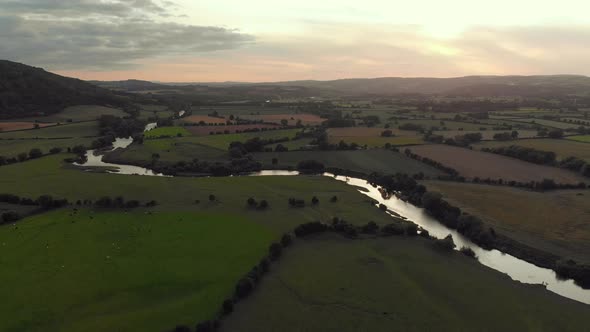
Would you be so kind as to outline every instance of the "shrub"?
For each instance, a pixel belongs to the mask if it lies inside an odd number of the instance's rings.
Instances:
[[[251,197],[247,199],[247,205],[250,207],[256,207],[257,203],[255,199]]]
[[[42,156],[43,154],[41,150],[37,148],[34,148],[30,150],[29,154],[29,158],[32,159],[38,158]]]
[[[208,198],[210,199],[208,200],[212,202],[216,200],[216,196],[212,194],[210,194]]]
[[[265,273],[269,271],[270,263],[269,259],[265,257],[260,261],[258,265],[259,269],[260,272],[261,270],[261,273]]]
[[[188,326],[182,325],[178,325],[171,331],[176,332],[191,332],[191,330]]]
[[[57,154],[61,152],[62,150],[62,148],[56,147],[52,148],[51,148],[49,152],[52,154]]]
[[[313,196],[311,201],[312,205],[317,205],[319,203],[319,199],[315,196]]]
[[[96,206],[102,208],[109,208],[113,206],[113,202],[111,198],[112,197],[104,196],[100,198],[95,202],[95,204]]]
[[[128,208],[135,208],[139,207],[140,203],[139,201],[135,200],[130,200],[126,202],[125,203],[125,207]]]
[[[76,145],[78,146],[74,146],[71,150],[72,153],[79,155],[84,155],[86,152],[86,147],[82,145]]]
[[[3,224],[17,221],[20,219],[20,215],[17,212],[13,211],[9,211],[2,213],[0,220],[1,223]]]
[[[154,200],[152,200],[148,202],[144,205],[147,207],[153,207],[157,205],[157,202]]]
[[[264,209],[268,208],[269,205],[267,201],[265,200],[261,200],[259,204],[258,205],[258,209],[264,210]]]
[[[302,161],[297,164],[297,170],[301,172],[301,173],[312,174],[323,173],[325,169],[325,168],[324,164],[314,160],[304,160],[306,161]]]
[[[276,243],[272,243],[269,248],[269,256],[272,260],[276,260],[281,256],[282,250],[282,246],[278,243],[274,242]]]
[[[303,224],[300,225],[295,228],[294,232],[297,237],[303,237],[312,234],[317,233],[324,232],[327,230],[328,226],[325,224],[315,221],[317,222],[310,222]]]
[[[376,233],[379,228],[377,224],[375,222],[371,221],[365,225],[361,227],[361,232],[364,233],[368,234],[372,234]]]
[[[449,234],[443,239],[436,239],[434,243],[436,248],[441,250],[442,251],[450,252],[451,251],[456,247],[451,234]]]
[[[289,198],[288,202],[291,207],[296,207],[301,208],[305,206],[305,201],[301,199],[291,198]]]
[[[387,206],[383,204],[379,204],[379,209],[382,211],[387,211]]]
[[[467,247],[462,247],[459,251],[463,254],[467,256],[472,258],[476,258],[476,254],[475,253],[471,248]]]
[[[254,285],[253,281],[249,278],[245,277],[245,278],[240,279],[237,284],[235,290],[235,294],[237,298],[244,298],[248,296],[252,291],[254,289]]]
[[[338,197],[336,196],[332,196],[330,200],[330,202],[334,203],[338,201]]]
[[[292,241],[292,238],[290,234],[284,234],[281,238],[281,242],[280,240],[281,245],[285,248],[291,245]]]
[[[219,321],[215,320],[208,320],[197,324],[195,331],[198,332],[212,332],[218,329],[219,327]]]
[[[223,302],[222,307],[222,313],[226,315],[231,313],[232,312],[233,312],[234,307],[234,303],[232,299],[227,299]]]
[[[386,235],[403,235],[405,232],[405,228],[400,222],[396,222],[394,223],[388,224],[384,226],[381,228],[381,232]]]
[[[410,236],[414,236],[418,235],[418,226],[415,224],[411,222],[406,222],[405,231],[406,235]]]

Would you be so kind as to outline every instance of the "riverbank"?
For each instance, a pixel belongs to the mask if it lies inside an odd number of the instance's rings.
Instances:
[[[513,260],[522,259],[527,262],[534,264],[535,268],[541,268],[550,269],[553,273],[542,272],[541,276],[530,279],[516,279],[525,282],[535,282],[551,285],[553,291],[590,302],[590,292],[584,291],[582,295],[576,294],[576,286],[560,284],[560,278],[571,278],[584,287],[588,287],[588,279],[589,269],[574,263],[563,264],[564,258],[553,253],[543,251],[520,242],[511,237],[496,233],[490,228],[489,232],[478,225],[476,229],[467,224],[471,229],[463,227],[460,232],[455,232],[454,236],[460,236],[465,238],[467,242],[473,242],[466,246],[473,247],[479,245],[486,249],[488,264],[496,264],[496,269],[513,275],[521,272],[510,266],[511,262],[505,261],[499,266],[493,261],[498,261],[497,255],[488,253],[492,248],[511,255]],[[420,187],[412,177],[407,176],[398,178],[392,182],[389,177],[384,177],[373,174],[368,176],[361,172],[334,168],[329,168],[333,173],[348,176],[352,176],[357,188],[365,188],[361,192],[387,207],[390,195],[383,197],[382,192],[377,190],[379,194],[376,196],[363,180],[367,179],[374,185],[382,186],[402,199],[421,206],[426,190]],[[440,206],[445,208],[438,213],[449,215],[444,209],[448,209],[451,214],[456,214],[452,219],[442,223],[452,229],[457,229],[457,218],[461,215],[461,210],[441,200]],[[442,238],[449,234],[449,229],[443,229],[442,233],[435,235]],[[521,263],[519,269],[534,269]],[[400,214],[394,209],[390,209],[397,215],[407,218],[404,214]],[[419,221],[410,219],[424,227]],[[556,276],[554,272],[560,272],[560,277]],[[351,179],[345,178],[347,183]],[[432,229],[425,227],[428,231]],[[441,221],[440,216],[437,222]],[[432,222],[428,225],[432,227]]]

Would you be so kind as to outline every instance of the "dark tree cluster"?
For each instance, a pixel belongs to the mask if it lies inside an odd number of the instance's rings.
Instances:
[[[532,190],[541,191],[561,189],[584,189],[587,187],[585,183],[581,182],[577,184],[568,184],[570,183],[563,184],[557,183],[551,179],[544,179],[540,181],[521,182],[513,181],[506,181],[502,179],[495,179],[487,178],[483,179],[476,177],[470,181],[474,183],[479,183],[491,185],[506,185],[514,187],[531,189]]]
[[[552,165],[556,163],[556,153],[549,151],[544,151],[531,148],[514,145],[510,145],[512,146],[493,148],[483,148],[482,151],[489,152],[506,156],[523,160],[528,162],[545,165]]]
[[[235,158],[230,161],[225,163],[219,162],[200,161],[196,159],[192,161],[182,161],[172,164],[164,164],[154,163],[154,159],[148,163],[141,163],[137,166],[150,167],[155,171],[163,174],[170,175],[188,174],[189,175],[201,175],[224,176],[235,175],[256,172],[262,170],[262,164],[249,156],[241,158]],[[111,159],[108,161],[115,161]]]
[[[116,137],[130,137],[138,133],[142,133],[145,127],[146,122],[137,118],[130,117],[124,118],[118,117],[111,115],[103,115],[98,118],[100,132],[101,136]]]
[[[56,199],[49,195],[43,195],[34,200],[30,198],[26,198],[11,194],[0,194],[0,202],[2,202],[16,205],[33,206],[37,206],[39,210],[47,210],[59,208],[64,207],[70,203],[65,199]],[[0,215],[0,224],[11,223],[21,219],[21,216],[15,211],[6,211]]]
[[[279,242],[275,242],[270,245],[268,249],[268,256],[261,259],[259,263],[254,266],[246,275],[239,279],[234,288],[233,295],[222,302],[221,307],[217,315],[212,319],[201,322],[196,325],[195,332],[210,332],[217,331],[221,324],[222,319],[233,312],[237,303],[251,295],[265,275],[269,272],[271,263],[279,260],[282,256],[284,249],[288,247],[292,244],[292,240],[291,235],[287,233],[282,236]],[[188,327],[180,326],[184,331]]]
[[[125,201],[123,197],[119,196],[112,198],[108,196],[104,196],[95,201],[94,205],[98,208],[123,208],[127,209],[136,208],[141,206],[140,202],[136,200],[129,200]],[[144,206],[148,206],[147,202]]]
[[[406,221],[396,221],[398,222],[391,223],[381,227],[381,234],[385,236],[397,235],[416,236],[418,233],[418,226],[412,222]]]
[[[305,207],[305,201],[302,199],[293,198],[289,198],[288,201],[290,207],[301,208]]]
[[[358,227],[343,220],[336,217],[334,217],[331,224],[330,229],[331,230],[337,233],[339,233],[350,238],[354,238],[358,237],[359,231]]]
[[[325,172],[325,167],[323,163],[313,160],[306,160],[299,162],[297,165],[297,170],[302,173],[307,174],[319,174]]]
[[[443,252],[452,252],[456,246],[453,240],[452,235],[448,234],[444,239],[435,239],[434,242],[434,247]]]
[[[325,232],[328,230],[328,225],[325,224],[318,221],[314,222],[310,222],[298,225],[294,230],[295,235],[298,237],[304,237],[313,234]]]
[[[312,145],[317,145],[317,149],[324,151],[352,150],[356,150],[361,147],[356,143],[347,143],[342,140],[337,144],[329,143],[328,139],[328,135],[324,128],[321,128],[313,132],[313,140],[309,143]]]
[[[406,148],[403,153],[408,157],[413,159],[424,163],[440,170],[448,174],[451,179],[455,179],[459,177],[458,171],[450,167],[446,166],[439,162],[435,160],[412,153],[411,149]]]
[[[537,164],[544,165],[554,166],[570,170],[577,172],[586,177],[590,177],[590,164],[580,158],[574,157],[567,157],[560,161],[557,161],[556,154],[551,151],[544,151],[526,147],[512,145],[507,147],[487,148],[483,148],[482,151],[498,154],[518,159]]]
[[[269,205],[267,201],[266,200],[262,200],[259,202],[258,202],[253,198],[251,197],[247,199],[247,205],[249,208],[262,210],[267,209]]]
[[[286,137],[275,139],[263,139],[256,137],[243,142],[231,142],[229,146],[230,155],[235,158],[239,158],[253,152],[272,152],[272,148],[265,146],[272,144],[286,142],[290,140],[290,138]]]
[[[570,260],[561,260],[556,262],[555,266],[555,270],[557,274],[563,277],[567,278],[571,278],[575,280],[577,284],[585,288],[590,288],[590,265],[579,264],[573,260],[569,259]]]
[[[507,141],[517,139],[519,135],[518,131],[511,131],[513,132],[508,132],[498,133],[494,134],[493,138],[494,140],[503,141]]]
[[[483,137],[481,133],[470,133],[462,135],[458,135],[453,138],[444,139],[444,143],[448,145],[459,146],[466,147],[470,145],[481,141]]]
[[[386,176],[376,173],[372,173],[368,179],[369,183],[380,186],[388,193],[397,193],[401,198],[424,208],[430,214],[449,228],[456,229],[461,233],[479,245],[485,248],[492,248],[496,237],[495,231],[489,227],[485,227],[483,223],[476,217],[467,215],[462,216],[462,211],[457,207],[453,206],[443,199],[441,194],[434,192],[428,192],[424,186],[419,184],[412,178],[405,174],[398,174]]]

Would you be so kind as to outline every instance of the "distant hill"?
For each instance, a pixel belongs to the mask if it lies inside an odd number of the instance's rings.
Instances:
[[[294,81],[265,83],[261,84],[288,86],[298,86],[355,95],[367,94],[372,95],[390,95],[411,93],[476,96],[530,96],[576,94],[588,95],[590,91],[590,77],[573,75],[550,75],[548,76],[471,76],[452,78],[401,78],[397,77],[365,79],[346,79],[327,81]]]
[[[159,90],[168,89],[169,85],[155,83],[153,82],[141,80],[129,79],[130,80],[118,81],[89,81],[89,83],[105,88],[115,90],[134,92],[153,90]]]
[[[125,98],[119,96],[108,90],[78,79],[70,78],[51,73],[39,68],[0,59],[0,118],[12,118],[44,114],[50,114],[58,112],[68,106],[93,104],[100,105],[112,105],[119,106],[125,104]]]
[[[476,97],[512,96],[535,97],[555,97],[573,94],[578,95],[590,96],[590,77],[573,75],[549,75],[545,76],[471,76],[452,78],[408,78],[394,77],[359,79],[345,79],[326,81],[317,81],[313,80],[258,83],[235,82],[201,83],[157,83],[135,80],[108,82],[92,82],[100,86],[121,91],[138,92],[152,90],[181,92],[186,93],[198,93],[204,96],[209,95],[233,97],[236,93],[243,97],[263,96],[272,97],[277,94],[283,97],[308,96],[389,96],[406,94],[442,95]]]

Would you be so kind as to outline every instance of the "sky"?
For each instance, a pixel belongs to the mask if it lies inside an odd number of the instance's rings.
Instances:
[[[463,0],[414,0],[410,1],[354,0],[301,0],[295,1],[237,0],[0,0],[0,58],[34,65],[59,74],[85,79],[108,80],[140,79],[153,81],[188,82],[322,80],[369,77],[450,77],[476,75],[590,74],[590,2],[586,0],[497,0],[493,1]]]

